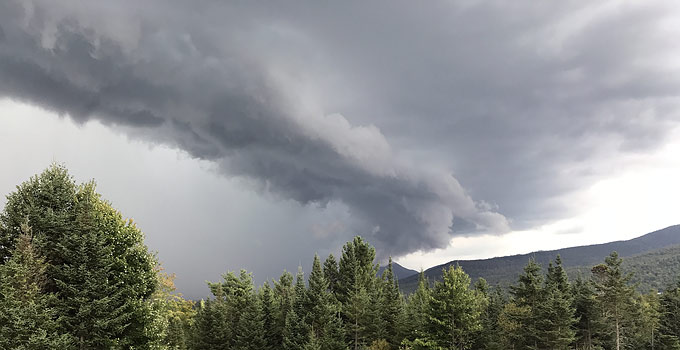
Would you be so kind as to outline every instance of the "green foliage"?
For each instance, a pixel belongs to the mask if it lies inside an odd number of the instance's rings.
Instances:
[[[69,334],[64,334],[59,330],[55,311],[51,306],[55,298],[52,294],[42,294],[41,290],[45,281],[45,271],[47,266],[43,258],[39,256],[33,246],[31,231],[24,223],[22,233],[17,239],[12,252],[12,256],[4,265],[0,266],[0,348],[21,350],[36,349],[75,349],[73,339]]]
[[[541,325],[543,321],[539,312],[539,308],[544,301],[543,286],[543,278],[541,274],[541,267],[531,258],[524,269],[524,274],[520,275],[519,280],[517,285],[511,286],[510,291],[513,297],[513,303],[517,308],[509,308],[507,314],[508,320],[512,321],[516,326],[512,331],[513,344],[518,348],[538,349],[542,344],[543,340],[541,337]]]
[[[428,320],[430,295],[431,293],[428,282],[422,270],[421,269],[418,289],[408,297],[408,301],[406,305],[406,315],[405,328],[406,338],[411,341],[425,336],[425,332]]]
[[[605,326],[613,338],[606,347],[618,350],[626,347],[626,339],[632,338],[633,334],[631,334],[633,319],[635,300],[635,288],[629,284],[632,275],[623,273],[621,269],[622,260],[618,256],[617,252],[612,252],[605,260],[605,264],[596,265],[592,270],[596,293],[596,297],[604,316]]]
[[[15,242],[21,231],[21,223],[26,221],[33,229],[33,239],[37,252],[44,257],[47,265],[45,284],[41,287],[43,293],[53,293],[55,297],[53,304],[58,316],[59,328],[74,337],[79,348],[150,348],[156,335],[150,333],[154,323],[152,311],[147,301],[156,287],[156,277],[153,269],[155,262],[143,242],[143,235],[130,220],[126,220],[96,193],[94,181],[77,186],[64,167],[53,165],[42,173],[17,187],[7,198],[7,203],[0,217],[0,252],[4,260],[9,259],[15,251]]]
[[[471,336],[481,329],[480,315],[485,301],[484,295],[470,289],[470,277],[459,267],[451,267],[443,272],[443,281],[435,283],[430,299],[429,318],[427,329],[427,337],[443,349],[469,349],[472,343]]]
[[[307,285],[300,268],[296,278],[285,270],[279,279],[256,290],[249,272],[225,273],[221,282],[207,284],[214,297],[195,304],[174,291],[174,275],[165,274],[144,246],[142,233],[98,195],[93,182],[77,185],[63,167],[54,165],[16,188],[9,196],[4,210],[0,215],[0,349],[99,349],[238,350],[321,350],[470,349],[489,350],[512,349],[596,350],[607,349],[680,349],[680,285],[665,287],[663,293],[638,294],[635,283],[677,278],[674,247],[622,261],[615,252],[591,270],[591,279],[579,277],[571,284],[559,255],[550,263],[542,253],[541,262],[548,265],[544,275],[539,264],[531,258],[507,297],[502,287],[491,288],[484,279],[479,279],[471,290],[471,279],[460,266],[449,266],[432,288],[422,271],[412,294],[402,296],[391,259],[379,277],[375,249],[359,236],[344,245],[339,262],[331,255],[323,262],[315,255]],[[650,269],[637,278],[626,271]],[[666,241],[674,239],[668,232],[660,231]],[[655,245],[646,240],[645,247]]]
[[[565,270],[563,269],[561,260],[558,254],[554,264],[551,262],[548,269],[545,286],[543,292],[543,302],[538,305],[537,313],[543,321],[539,326],[540,334],[542,338],[542,342],[548,349],[563,350],[567,350],[575,340],[575,333],[574,326],[576,322],[575,313],[575,309],[573,305],[573,297]]]

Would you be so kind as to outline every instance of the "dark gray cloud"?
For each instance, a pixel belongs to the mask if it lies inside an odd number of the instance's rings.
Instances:
[[[0,94],[67,114],[77,121],[96,119],[144,139],[179,147],[194,157],[215,162],[224,174],[249,179],[256,187],[305,204],[345,203],[354,222],[342,232],[368,234],[385,255],[446,246],[453,233],[504,232],[511,228],[524,228],[567,215],[572,208],[563,197],[609,172],[619,154],[646,151],[663,144],[668,131],[678,124],[678,78],[672,31],[673,2],[653,1],[635,5],[566,1],[550,4],[496,1],[440,1],[417,6],[409,2],[267,3],[166,2],[162,1],[100,3],[89,2],[7,1],[0,3]]]
[[[2,22],[7,29],[7,39],[0,51],[0,92],[4,95],[38,104],[81,121],[93,118],[108,124],[134,129],[144,137],[178,146],[193,156],[217,162],[225,174],[253,179],[261,188],[305,204],[325,205],[336,200],[346,204],[355,221],[351,231],[370,235],[385,253],[401,254],[415,250],[447,246],[454,215],[474,224],[476,230],[502,232],[508,229],[505,217],[476,203],[447,171],[407,164],[400,159],[376,126],[354,126],[341,114],[328,114],[306,108],[298,99],[294,82],[287,83],[288,68],[279,69],[257,37],[267,42],[288,26],[263,22],[258,16],[228,24],[229,13],[238,9],[218,8],[228,18],[214,18],[213,9],[197,7],[201,18],[183,17],[183,8],[167,8],[163,13],[152,6],[161,4],[130,5],[125,10],[80,3],[57,7],[47,2],[9,2],[2,5]],[[129,37],[117,30],[128,25]]]

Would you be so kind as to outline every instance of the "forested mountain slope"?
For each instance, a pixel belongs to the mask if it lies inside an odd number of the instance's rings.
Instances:
[[[393,267],[393,272],[396,277],[401,280],[409,277],[418,274],[418,271],[412,270],[402,266],[395,262],[392,263]],[[388,267],[386,266],[380,266],[378,273],[379,276],[381,276],[386,268]]]
[[[644,274],[637,277],[648,286],[660,287],[666,283],[663,279],[666,271],[670,273],[674,270],[677,277],[677,270],[680,266],[677,256],[680,252],[680,248],[672,246],[680,245],[680,225],[675,225],[629,240],[612,242],[608,243],[574,247],[548,251],[540,251],[526,254],[477,260],[456,260],[427,269],[424,274],[431,280],[440,280],[443,268],[458,264],[469,274],[473,281],[480,277],[485,278],[491,286],[498,284],[504,286],[514,283],[529,259],[533,257],[544,269],[559,253],[566,268],[571,271],[582,270],[602,262],[605,257],[615,250],[624,260],[624,268]],[[400,287],[405,292],[412,292],[417,286],[418,276],[414,275],[400,280]],[[646,270],[645,266],[651,267]]]

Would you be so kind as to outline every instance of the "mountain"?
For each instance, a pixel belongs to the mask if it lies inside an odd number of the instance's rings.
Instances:
[[[393,271],[397,279],[401,280],[413,275],[417,275],[418,273],[417,271],[406,268],[393,261],[392,265],[393,267]],[[386,268],[386,266],[380,266],[378,273],[379,276],[381,276],[383,272]]]
[[[658,291],[663,290],[668,286],[675,285],[680,281],[680,245],[672,246],[624,258],[622,266],[623,271],[633,273],[632,282],[638,284],[638,292],[645,293],[654,290]],[[591,266],[579,266],[577,267],[569,267],[566,269],[570,279],[576,278],[579,274],[586,277],[590,272]]]
[[[657,263],[652,263],[654,254],[646,254],[656,252],[658,257],[668,258],[669,252],[657,252],[665,249],[671,249],[671,256],[674,251],[670,247],[680,244],[680,225],[675,225],[629,240],[592,245],[574,247],[548,251],[540,251],[527,254],[476,260],[456,260],[425,270],[426,277],[431,280],[438,280],[441,276],[442,269],[454,264],[458,264],[469,274],[473,281],[481,277],[485,278],[490,285],[508,286],[516,281],[523,268],[531,257],[544,267],[559,254],[562,259],[565,268],[578,267],[582,271],[602,262],[606,256],[615,250],[626,261],[625,257],[636,257],[639,261],[638,268],[644,259],[651,266]],[[408,294],[417,287],[418,279],[417,274],[399,280],[401,289]]]

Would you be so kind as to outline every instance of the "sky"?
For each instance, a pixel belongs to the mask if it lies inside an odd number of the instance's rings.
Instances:
[[[421,269],[456,259],[484,258],[632,238],[679,222],[674,199],[680,198],[680,66],[680,5],[675,1],[569,1],[538,3],[527,1],[435,1],[416,5],[409,1],[341,2],[255,2],[173,1],[61,2],[0,0],[0,176],[2,194],[54,162],[64,163],[79,182],[96,178],[99,192],[127,217],[133,217],[167,270],[178,274],[177,287],[189,296],[207,292],[204,280],[217,280],[222,272],[247,268],[261,281],[310,264],[313,255],[338,254],[342,244],[358,233],[375,245],[381,262],[390,256],[406,267]]]

